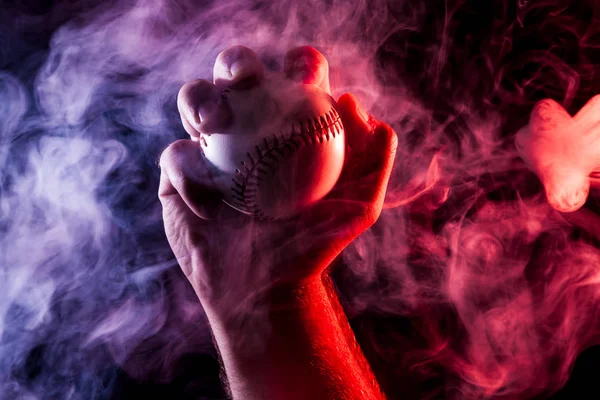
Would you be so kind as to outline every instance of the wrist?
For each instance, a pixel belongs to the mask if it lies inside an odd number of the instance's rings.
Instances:
[[[237,291],[229,295],[225,295],[218,299],[199,299],[211,323],[214,321],[223,324],[235,323],[237,319],[267,317],[274,314],[302,309],[315,293],[322,290],[324,284],[322,276],[316,276],[295,282],[278,283],[262,288],[245,289],[244,293]]]
[[[261,353],[276,328],[278,336],[286,326],[306,326],[311,324],[310,320],[314,314],[311,310],[316,307],[322,307],[327,291],[326,286],[321,276],[297,282],[273,285],[267,289],[258,290],[241,302],[221,303],[202,303],[218,347],[249,356],[254,353]]]

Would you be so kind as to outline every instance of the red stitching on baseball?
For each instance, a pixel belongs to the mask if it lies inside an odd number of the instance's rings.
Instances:
[[[332,107],[327,113],[305,121],[295,122],[301,126],[297,133],[293,122],[290,126],[288,132],[290,136],[286,139],[283,133],[273,134],[270,142],[266,139],[254,148],[254,156],[248,151],[245,160],[240,163],[242,167],[236,170],[237,177],[232,179],[234,185],[229,189],[233,192],[234,206],[246,212],[263,219],[273,219],[263,213],[257,203],[257,186],[268,172],[275,173],[279,163],[286,155],[290,156],[299,149],[302,144],[308,146],[328,141],[338,136],[343,130],[340,117],[336,105],[332,101]],[[274,165],[265,161],[268,157]],[[256,170],[255,179],[251,179]]]

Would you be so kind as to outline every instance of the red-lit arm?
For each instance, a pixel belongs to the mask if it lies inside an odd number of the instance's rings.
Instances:
[[[242,324],[207,311],[215,339],[220,352],[228,379],[230,389],[234,399],[269,399],[273,400],[316,399],[351,399],[372,400],[384,398],[365,358],[355,338],[328,276],[291,287],[282,288],[270,301],[266,314],[247,317]],[[257,337],[256,326],[269,327],[262,333]],[[246,338],[255,338],[248,343]]]

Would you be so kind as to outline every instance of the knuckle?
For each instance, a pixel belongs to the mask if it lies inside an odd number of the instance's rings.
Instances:
[[[380,121],[375,129],[375,141],[377,142],[379,150],[386,152],[387,156],[382,159],[385,166],[389,161],[394,159],[396,154],[399,141],[398,135],[396,133],[390,126]]]
[[[189,82],[186,82],[179,90],[177,97],[177,102],[178,106],[181,106],[186,103],[190,96],[191,89],[193,84],[193,81]]]
[[[361,213],[359,217],[360,225],[367,229],[374,225],[377,220],[378,220],[381,213],[382,206],[378,202],[373,202],[366,205]]]
[[[172,154],[178,154],[186,150],[188,146],[189,140],[181,139],[175,141],[170,144],[169,145],[166,150],[167,150]]]
[[[177,104],[178,108],[181,113],[187,112],[190,108],[192,90],[195,83],[193,80],[192,82],[188,82],[183,85],[180,89],[177,96]]]
[[[187,148],[189,140],[180,139],[168,145],[162,152],[159,160],[159,164],[161,168],[172,169],[179,155],[183,153]]]
[[[376,121],[376,125],[374,130],[374,134],[382,138],[387,142],[391,144],[397,143],[398,139],[396,132],[389,125],[385,123],[380,121]]]
[[[192,140],[180,139],[168,145],[166,149],[164,149],[160,156],[159,163],[160,167],[165,170],[169,177],[169,178],[173,179],[175,175],[183,174],[183,170],[185,162],[182,161],[190,157],[191,152],[196,150],[189,146],[194,143]]]
[[[177,98],[177,103],[179,111],[183,113],[193,111],[198,105],[206,103],[215,99],[215,91],[216,89],[212,83],[206,80],[203,79],[199,80],[195,80],[185,83],[179,90]]]

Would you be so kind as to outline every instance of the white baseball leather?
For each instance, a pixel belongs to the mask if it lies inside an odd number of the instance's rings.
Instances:
[[[591,186],[600,186],[600,96],[595,96],[572,118],[560,104],[549,98],[538,102],[532,111],[529,124],[521,129],[516,136],[515,143],[520,156],[537,175],[543,183],[549,204],[560,212],[574,212],[585,204]]]
[[[339,178],[344,161],[345,147],[344,131],[334,99],[329,95],[326,62],[321,54],[310,48],[306,73],[297,70],[303,66],[301,56],[307,52],[300,48],[299,56],[290,63],[290,73],[276,72],[265,72],[257,56],[248,48],[237,46],[221,53],[217,59],[214,70],[214,86],[206,81],[198,81],[182,88],[178,102],[186,130],[199,141],[215,184],[222,194],[226,203],[242,212],[263,218],[272,219],[288,218],[311,206],[328,194]],[[319,82],[319,86],[305,81]]]

